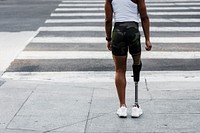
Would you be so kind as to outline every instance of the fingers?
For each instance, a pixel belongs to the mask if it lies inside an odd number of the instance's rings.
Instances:
[[[152,47],[151,43],[149,41],[145,43],[147,44],[146,45],[145,49],[148,51],[150,51]]]
[[[150,51],[152,47],[153,46],[149,45],[144,48],[148,51]]]
[[[110,50],[111,52],[112,48],[111,42],[108,42],[107,45],[108,50]]]
[[[151,47],[147,47],[146,45],[145,49],[148,51],[152,50],[151,49]]]
[[[107,48],[109,49],[107,50],[112,51],[112,48],[110,47]]]

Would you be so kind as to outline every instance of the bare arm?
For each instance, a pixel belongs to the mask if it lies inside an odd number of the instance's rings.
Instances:
[[[138,7],[141,18],[142,27],[144,32],[145,37],[146,49],[147,50],[151,50],[152,44],[151,46],[150,39],[150,33],[149,29],[150,25],[149,19],[146,8],[145,1],[146,0],[138,0]]]
[[[112,6],[110,0],[105,0],[105,24],[106,38],[107,42],[108,41],[107,43],[107,47],[110,51],[111,49],[111,39],[112,25],[112,19],[113,15]]]
[[[110,0],[105,0],[105,26],[106,36],[107,38],[111,38],[112,23],[112,16],[113,18],[112,14],[113,16],[112,6],[110,2]]]

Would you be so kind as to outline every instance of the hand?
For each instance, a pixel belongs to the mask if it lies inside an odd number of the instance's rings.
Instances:
[[[109,41],[108,40],[107,45],[108,50],[110,50],[111,52],[112,48],[112,43],[113,42]]]
[[[152,47],[152,46],[150,41],[146,41],[146,45],[145,49],[148,51],[150,51]]]

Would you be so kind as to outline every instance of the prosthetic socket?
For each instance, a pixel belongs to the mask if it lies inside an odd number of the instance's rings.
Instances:
[[[140,76],[140,72],[142,67],[142,63],[141,61],[139,65],[134,65],[133,63],[132,67],[133,69],[133,74],[134,80],[135,82],[139,82]]]

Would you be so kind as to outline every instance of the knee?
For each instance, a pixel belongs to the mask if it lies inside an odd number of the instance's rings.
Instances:
[[[133,55],[132,55],[134,63],[135,64],[140,64],[141,56],[141,52],[138,53]]]
[[[117,64],[115,68],[116,72],[119,73],[125,73],[126,71],[126,64],[124,63],[120,63],[122,64]]]
[[[121,74],[126,73],[126,69],[116,69],[116,73],[123,73]]]

